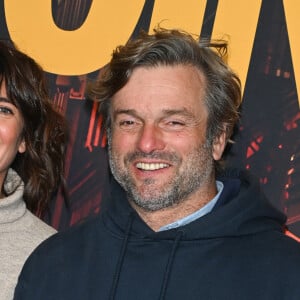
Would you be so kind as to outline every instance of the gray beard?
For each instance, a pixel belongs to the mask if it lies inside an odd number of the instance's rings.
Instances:
[[[112,174],[127,193],[128,199],[133,202],[139,207],[146,211],[157,211],[180,203],[186,200],[191,195],[209,182],[214,172],[214,164],[211,153],[212,153],[212,146],[207,144],[202,145],[197,149],[193,149],[187,159],[184,163],[184,167],[176,175],[169,179],[163,187],[157,188],[155,184],[158,181],[154,179],[147,179],[143,181],[143,192],[136,185],[128,170],[121,169],[118,162],[117,155],[113,153],[110,141],[109,142],[109,161]],[[125,156],[125,165],[134,159],[139,158],[159,158],[166,159],[178,166],[182,161],[175,153],[165,153],[157,152],[149,154],[139,152],[135,152]]]

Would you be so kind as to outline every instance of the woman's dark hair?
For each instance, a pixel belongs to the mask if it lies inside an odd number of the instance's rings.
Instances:
[[[111,98],[128,82],[134,69],[140,67],[152,68],[150,67],[185,65],[194,66],[203,73],[206,81],[205,99],[204,100],[208,110],[207,139],[211,143],[225,130],[227,141],[229,141],[235,125],[239,118],[239,109],[241,102],[241,87],[239,78],[230,68],[226,63],[227,53],[227,44],[224,40],[216,41],[200,40],[196,39],[191,35],[183,31],[157,28],[152,35],[142,31],[136,39],[129,40],[124,46],[118,46],[113,53],[111,61],[101,70],[100,77],[98,81],[89,85],[87,93],[93,100],[100,102],[99,109],[103,116],[107,130],[111,125],[110,114]]]
[[[65,119],[55,108],[48,95],[48,89],[43,69],[31,58],[6,42],[0,40],[0,86],[5,85],[8,100],[17,107],[22,117],[24,125],[23,133],[26,149],[25,153],[18,153],[12,165],[24,182],[25,186],[24,193],[24,200],[28,208],[33,212],[42,215],[48,207],[50,201],[62,182],[64,182],[64,167],[65,155],[67,144],[67,125]]]

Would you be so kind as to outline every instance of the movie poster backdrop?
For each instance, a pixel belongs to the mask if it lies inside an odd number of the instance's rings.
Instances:
[[[230,165],[248,169],[258,176],[263,189],[274,205],[287,214],[289,230],[300,237],[300,116],[297,90],[300,80],[300,37],[297,31],[300,25],[298,14],[300,10],[300,3],[296,0],[187,0],[183,1],[177,0],[51,0],[46,1],[36,0],[0,0],[0,39],[13,41],[17,47],[37,60],[45,70],[52,99],[68,119],[70,126],[71,136],[66,158],[66,175],[69,194],[69,203],[65,202],[60,192],[55,196],[50,214],[45,217],[46,221],[57,229],[62,230],[100,212],[102,200],[108,195],[110,177],[107,159],[105,135],[103,131],[101,115],[97,114],[97,105],[85,97],[85,89],[87,81],[96,79],[103,66],[109,61],[112,50],[118,45],[123,44],[130,38],[134,38],[140,30],[150,31],[159,24],[166,28],[176,27],[206,38],[224,38],[230,42],[229,64],[240,76],[243,86],[242,118],[236,129],[235,143],[225,152]]]

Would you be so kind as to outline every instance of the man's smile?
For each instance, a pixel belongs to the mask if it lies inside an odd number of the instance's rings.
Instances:
[[[138,162],[136,165],[137,168],[141,170],[151,171],[156,170],[163,169],[168,167],[171,165],[164,163],[152,163]]]

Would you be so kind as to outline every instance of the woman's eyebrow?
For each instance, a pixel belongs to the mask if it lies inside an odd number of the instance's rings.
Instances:
[[[0,97],[0,101],[2,102],[6,102],[11,103],[11,101],[6,97]]]

